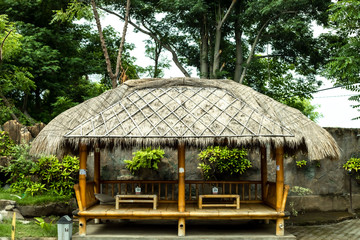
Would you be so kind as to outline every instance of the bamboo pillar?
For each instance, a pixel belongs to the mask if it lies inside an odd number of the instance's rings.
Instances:
[[[178,211],[181,212],[185,212],[185,144],[183,143],[179,143],[178,148]],[[179,218],[178,223],[178,236],[185,236],[185,218]]]
[[[97,193],[100,193],[100,149],[97,144],[97,146],[95,146],[94,157],[94,173],[95,191],[93,192]]]
[[[87,146],[83,144],[81,144],[79,148],[80,148],[80,161],[79,180],[80,194],[81,200],[84,210],[86,210],[86,180],[87,162],[87,157],[88,153],[87,150]]]
[[[261,174],[262,192],[262,200],[264,201],[266,196],[265,195],[266,191],[267,177],[268,172],[267,171],[267,153],[265,145],[260,147],[261,163]]]
[[[87,151],[87,146],[84,144],[80,144],[79,149],[80,153],[79,154],[80,158],[80,162],[79,167],[80,165],[79,176],[79,181],[80,193],[81,203],[83,207],[83,210],[86,210],[86,169],[87,169],[86,165],[88,152]],[[81,236],[85,236],[86,234],[86,220],[84,217],[80,217],[79,220],[79,235]]]
[[[276,150],[276,211],[281,211],[283,197],[284,185],[284,171],[283,156],[284,154],[283,147],[277,147]],[[280,218],[276,220],[276,235],[279,236],[283,236],[284,234],[284,218]]]
[[[276,210],[279,211],[281,210],[282,200],[283,196],[284,182],[284,178],[283,159],[283,147],[279,147],[277,148],[276,149]]]

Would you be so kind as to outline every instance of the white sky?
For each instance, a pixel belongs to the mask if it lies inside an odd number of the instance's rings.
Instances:
[[[354,102],[348,101],[349,96],[354,94],[353,92],[339,88],[328,90],[313,94],[314,99],[312,100],[312,104],[318,105],[317,111],[323,115],[318,121],[318,124],[323,127],[360,128],[360,120],[350,120],[355,117],[360,116],[360,112],[350,106],[354,104]],[[151,59],[145,57],[145,45],[143,41],[149,38],[145,34],[133,32],[133,27],[129,24],[125,42],[135,44],[135,48],[130,54],[137,59],[135,63],[140,66],[145,67],[153,63]],[[111,24],[118,32],[122,33],[122,22],[117,19],[119,18],[108,15],[102,19],[102,27]],[[183,75],[179,69],[171,61],[171,68],[165,71],[164,78],[177,77],[182,77]],[[324,83],[321,89],[332,87],[332,83],[323,78]],[[191,75],[194,77],[198,77],[195,70],[191,70]],[[315,35],[317,35],[324,30],[316,29]],[[171,56],[166,50],[166,55],[169,60],[171,60]]]

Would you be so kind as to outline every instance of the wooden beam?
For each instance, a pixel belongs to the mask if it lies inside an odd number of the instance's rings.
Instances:
[[[80,162],[79,167],[80,165],[79,175],[79,179],[80,195],[83,208],[86,210],[86,205],[87,207],[86,200],[86,180],[87,162],[87,157],[88,153],[87,150],[87,146],[84,144],[80,144],[79,149],[80,153],[79,154],[80,158]]]
[[[265,146],[261,146],[260,148],[261,166],[261,178],[262,196],[262,200],[265,200],[266,198],[266,191],[267,177],[268,173],[267,168],[267,150]]]
[[[276,150],[276,211],[281,211],[282,204],[283,200],[284,182],[284,171],[283,156],[284,154],[283,147],[277,147]]]
[[[95,189],[95,193],[100,193],[100,149],[98,145],[96,147],[95,145],[94,156],[94,175]]]

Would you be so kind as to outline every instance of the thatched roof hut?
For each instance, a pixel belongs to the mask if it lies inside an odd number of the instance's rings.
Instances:
[[[270,144],[275,147],[282,146],[285,152],[292,153],[301,151],[308,154],[310,159],[316,160],[326,158],[335,159],[339,158],[339,150],[335,141],[328,132],[306,117],[299,111],[278,102],[245,86],[230,80],[206,80],[191,78],[173,78],[171,79],[151,79],[131,80],[126,82],[117,88],[104,93],[64,112],[52,120],[41,132],[33,142],[31,152],[35,154],[43,153],[50,154],[60,154],[69,149],[76,151],[80,143],[84,143],[91,147],[95,143],[99,143],[103,146],[110,148],[115,146],[154,145],[176,146],[180,141],[188,145],[199,147],[216,144],[252,147]]]

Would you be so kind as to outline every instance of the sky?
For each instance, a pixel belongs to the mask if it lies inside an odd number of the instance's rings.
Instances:
[[[313,99],[311,103],[318,106],[316,111],[323,115],[317,121],[318,124],[323,127],[359,128],[360,128],[360,120],[351,120],[354,118],[360,116],[360,112],[350,106],[355,103],[348,100],[349,97],[354,94],[353,92],[339,88],[329,90],[321,91],[317,93],[313,94]],[[145,45],[144,40],[148,39],[147,35],[140,33],[134,33],[132,25],[129,25],[126,37],[126,42],[135,44],[135,48],[130,54],[137,59],[135,64],[144,67],[154,63],[150,59],[145,56]],[[102,27],[109,25],[113,26],[118,32],[122,33],[122,22],[116,17],[108,15],[102,17]],[[164,78],[178,77],[182,77],[184,76],[171,60],[171,55],[166,51],[165,55],[170,61],[171,65],[170,69],[165,70]],[[332,88],[332,83],[324,78],[322,78],[323,84],[320,89]],[[198,77],[194,68],[190,70],[192,77]],[[315,35],[319,34],[325,30],[315,28]]]

